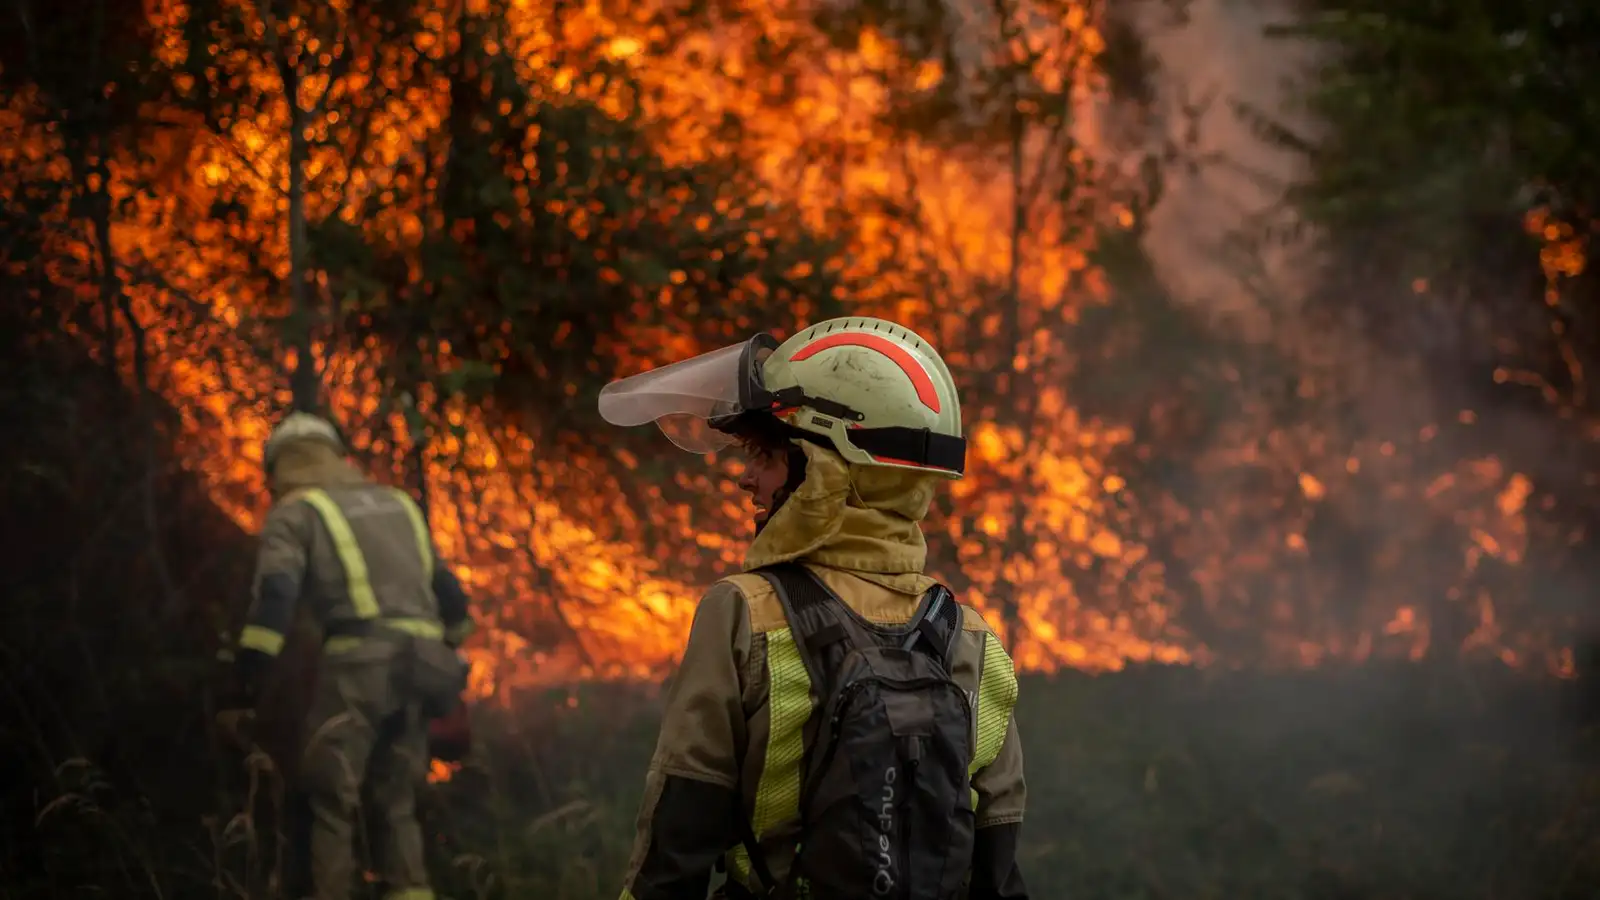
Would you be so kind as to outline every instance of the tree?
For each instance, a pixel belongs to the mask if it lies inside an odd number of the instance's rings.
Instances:
[[[120,142],[140,140],[149,130],[139,116],[140,105],[161,98],[161,86],[151,79],[145,53],[149,34],[138,5],[98,0],[81,15],[65,18],[39,14],[30,3],[17,2],[3,73],[8,87],[19,90],[24,140],[53,142],[65,167],[64,176],[49,172],[23,174],[24,181],[13,186],[13,197],[41,203],[25,213],[17,233],[73,269],[87,304],[74,302],[61,316],[70,329],[82,327],[98,332],[98,349],[106,377],[118,385],[126,363],[134,386],[131,425],[143,449],[143,471],[139,479],[149,562],[161,589],[161,601],[154,609],[162,619],[176,615],[180,598],[162,543],[161,504],[157,490],[162,433],[151,379],[149,326],[130,295],[128,274],[112,228],[120,206],[130,202],[129,195],[148,194],[149,185],[141,180],[117,184],[111,168]],[[122,331],[129,336],[124,354]],[[22,256],[37,265],[42,258]]]
[[[330,409],[373,469],[439,494],[431,504],[446,547],[509,594],[538,599],[506,610],[505,627],[529,632],[535,644],[581,645],[595,628],[555,627],[567,602],[615,613],[628,604],[593,590],[571,597],[575,564],[548,541],[571,521],[591,521],[615,548],[638,541],[689,491],[688,484],[629,485],[627,441],[616,454],[587,435],[594,413],[580,398],[623,369],[659,361],[749,328],[753,311],[814,296],[825,306],[836,293],[828,241],[813,238],[789,209],[763,198],[739,165],[665,159],[646,124],[634,68],[602,33],[545,46],[544,37],[582,13],[479,3],[445,10],[220,3],[167,7],[150,20],[142,69],[152,89],[133,109],[143,132],[119,143],[108,190],[148,185],[115,213],[125,269],[139,276],[131,302],[152,328],[151,383],[181,407],[183,428],[173,436],[192,464],[209,471],[218,503],[247,527],[262,510],[259,469],[248,464],[279,410],[292,405]],[[601,472],[610,497],[629,492],[650,514],[621,520],[599,512],[608,500],[564,491],[576,471]],[[324,400],[312,400],[311,376],[328,383]],[[703,566],[691,540],[678,554]]]
[[[1596,279],[1586,257],[1600,203],[1592,115],[1600,72],[1589,50],[1600,26],[1594,11],[1579,3],[1376,4],[1341,0],[1308,4],[1305,22],[1280,34],[1327,48],[1328,65],[1306,94],[1307,107],[1328,127],[1329,137],[1311,153],[1312,175],[1293,196],[1334,250],[1316,307],[1322,318],[1358,332],[1381,354],[1416,359],[1418,375],[1436,396],[1435,438],[1416,450],[1432,468],[1450,468],[1463,456],[1494,456],[1511,471],[1527,473],[1534,488],[1518,501],[1530,510],[1529,545],[1520,582],[1522,613],[1557,628],[1578,613],[1579,585],[1597,574],[1584,548],[1600,521],[1592,448],[1600,432],[1586,374],[1600,358],[1600,320],[1595,315]]]

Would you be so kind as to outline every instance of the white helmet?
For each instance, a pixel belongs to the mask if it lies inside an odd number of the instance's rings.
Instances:
[[[608,384],[599,394],[600,415],[614,425],[635,425],[654,420],[677,445],[693,452],[708,452],[727,445],[754,416],[775,418],[800,436],[823,440],[851,463],[932,472],[959,479],[964,471],[965,451],[958,394],[949,371],[939,354],[915,333],[885,320],[847,316],[808,327],[781,344],[765,332],[741,343]]]
[[[301,441],[314,441],[322,443],[342,454],[345,449],[336,427],[326,420],[312,414],[296,411],[287,416],[273,431],[266,442],[263,452],[263,465],[270,472],[283,448],[289,444]]]

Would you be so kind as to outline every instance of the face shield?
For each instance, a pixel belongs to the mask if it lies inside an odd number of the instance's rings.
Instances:
[[[762,333],[750,340],[609,383],[600,392],[598,404],[601,417],[614,426],[635,426],[654,421],[675,445],[692,453],[709,453],[733,443],[735,436],[726,430],[743,413],[772,408],[774,398],[761,384],[762,363],[779,344],[772,336]]]

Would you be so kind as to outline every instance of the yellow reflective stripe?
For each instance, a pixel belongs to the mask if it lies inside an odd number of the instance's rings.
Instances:
[[[379,626],[399,631],[419,637],[430,638],[442,640],[444,636],[444,629],[439,622],[432,620],[412,618],[389,618],[380,620]]]
[[[327,640],[323,646],[323,653],[330,655],[337,655],[353,651],[362,645],[362,638],[353,636],[336,636]]]
[[[257,625],[246,625],[240,635],[239,644],[240,648],[254,650],[264,653],[270,656],[276,656],[280,654],[285,643],[285,636],[279,632]]]
[[[974,776],[995,761],[1005,740],[1011,715],[1018,697],[1018,685],[1011,659],[997,638],[992,634],[985,634],[985,646],[978,693],[976,715],[976,736],[974,757],[969,767],[969,776]],[[971,797],[973,809],[977,807],[979,796],[974,788]]]
[[[444,630],[438,622],[424,619],[406,618],[391,618],[376,620],[378,627],[393,630],[420,637],[443,640]],[[334,655],[349,652],[362,645],[365,639],[363,636],[349,635],[339,635],[327,639],[322,646],[325,653]]]
[[[793,636],[788,628],[768,633],[767,646],[770,688],[769,711],[769,740],[756,798],[752,826],[757,837],[763,836],[775,826],[798,815],[802,773],[800,769],[803,752],[803,728],[811,712],[811,683]]]
[[[408,493],[397,488],[394,491],[411,520],[423,567],[425,579],[431,582],[433,574],[433,555],[430,532],[418,506]]]
[[[431,888],[423,887],[414,887],[388,891],[383,896],[384,900],[435,900],[435,894]]]
[[[364,619],[376,619],[379,615],[379,609],[370,582],[365,560],[347,520],[337,506],[323,489],[318,488],[306,492],[302,497],[316,509],[334,541],[335,549],[346,574],[347,589],[357,617]]]
[[[811,683],[790,628],[767,633],[767,658],[769,673],[769,734],[760,781],[756,793],[751,827],[759,839],[776,826],[798,815],[802,774],[803,728],[811,713]],[[747,850],[742,845],[733,851],[730,869],[741,882],[749,884],[751,867]]]
[[[619,900],[635,900],[634,896],[628,888],[624,888],[621,893]]]
[[[969,774],[973,775],[994,762],[998,755],[1006,734],[1010,717],[1018,697],[1018,687],[1011,659],[994,634],[985,634],[984,659],[978,694],[976,722],[976,738],[974,758],[969,768]]]
[[[453,645],[461,645],[476,629],[476,622],[470,616],[445,629],[444,639]]]

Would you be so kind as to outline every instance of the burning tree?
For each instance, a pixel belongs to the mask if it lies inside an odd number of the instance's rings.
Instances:
[[[1092,112],[1108,95],[1104,12],[1096,5],[1039,0],[989,6],[744,4],[311,4],[210,0],[125,10],[136,61],[117,68],[124,113],[94,144],[54,144],[66,115],[41,69],[16,101],[15,141],[42,170],[73,154],[98,167],[104,242],[59,229],[48,233],[68,259],[103,246],[125,313],[147,332],[117,366],[179,410],[169,437],[232,519],[249,528],[261,510],[257,449],[269,423],[290,404],[330,406],[372,468],[424,495],[443,547],[492,610],[484,670],[515,680],[533,673],[646,672],[670,662],[700,584],[737,563],[744,518],[721,461],[666,459],[650,435],[597,435],[588,399],[602,381],[743,336],[843,311],[889,315],[925,332],[946,351],[968,399],[972,468],[931,528],[935,569],[996,620],[1025,666],[1118,668],[1128,660],[1302,660],[1424,650],[1429,630],[1515,657],[1552,645],[1534,630],[1505,645],[1503,612],[1470,582],[1483,559],[1518,562],[1526,552],[1527,468],[1481,452],[1467,462],[1418,463],[1393,423],[1348,418],[1383,381],[1351,378],[1351,355],[1322,353],[1298,320],[1268,343],[1236,337],[1171,298],[1148,274],[1136,239],[1158,187],[1154,166],[1105,160]],[[38,59],[56,31],[45,18],[18,45]],[[1362,518],[1374,505],[1403,512],[1377,531]],[[1409,566],[1424,545],[1441,561]],[[57,280],[94,283],[81,266]]]
[[[846,309],[893,314],[945,340],[973,398],[980,460],[943,528],[975,601],[1003,613],[1036,666],[1149,654],[1128,621],[1087,645],[1068,635],[1094,629],[1056,598],[1078,563],[1117,555],[1117,541],[1098,524],[1092,428],[1076,422],[1057,382],[1065,377],[1059,345],[1089,275],[1084,224],[1092,179],[1065,175],[1089,164],[1070,127],[1100,45],[1088,8],[999,8],[959,35],[922,17],[858,28],[848,40],[800,7],[692,10],[474,4],[451,8],[225,3],[158,6],[144,24],[153,49],[141,75],[157,94],[140,112],[162,128],[132,145],[109,185],[156,177],[113,224],[124,267],[146,276],[129,286],[130,302],[160,330],[153,381],[185,411],[180,443],[235,520],[248,526],[259,511],[254,449],[278,409],[317,404],[309,375],[319,373],[359,452],[428,495],[441,541],[483,593],[500,598],[497,659],[519,658],[526,643],[584,665],[654,666],[668,659],[699,582],[736,561],[736,541],[694,537],[708,513],[732,525],[743,519],[724,485],[685,466],[662,482],[633,471],[656,452],[632,437],[599,447],[584,397],[606,378],[747,333]],[[1026,536],[1068,526],[1094,554],[1041,553]],[[997,179],[1015,183],[1010,202],[990,203],[984,186]],[[926,41],[899,43],[894,29],[920,28]],[[578,474],[596,493],[586,497],[567,488]],[[1024,33],[1025,17],[1060,23]],[[970,311],[994,304],[973,331]],[[164,317],[181,305],[197,320]],[[1019,492],[1039,492],[1029,514]],[[409,420],[396,400],[416,398]]]

